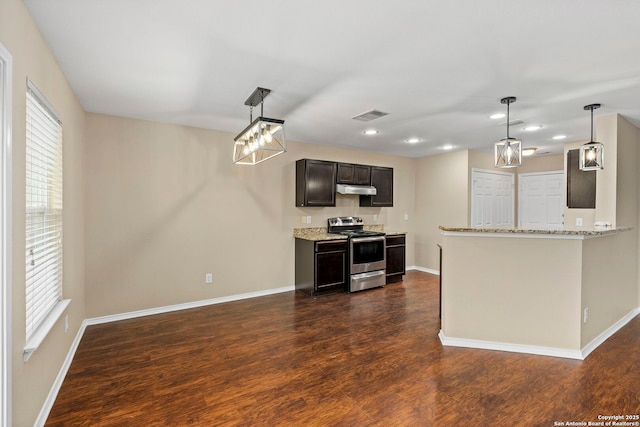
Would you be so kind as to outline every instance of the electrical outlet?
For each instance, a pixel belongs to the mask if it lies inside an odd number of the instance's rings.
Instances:
[[[409,218],[408,214],[405,213],[404,215],[404,219],[406,222]]]
[[[576,226],[583,226],[583,218],[576,218]]]
[[[588,307],[586,307],[584,308],[583,319],[583,323],[587,323],[588,317]]]
[[[64,323],[65,333],[68,332],[69,328],[69,322],[68,313],[65,317]]]
[[[376,222],[378,221],[378,215],[375,215],[374,213],[373,217],[373,221]]]
[[[312,220],[311,221],[311,216],[307,216],[306,218],[306,222],[307,224],[311,224]]]
[[[205,283],[207,284],[211,284],[213,281],[213,274],[211,273],[207,273],[205,276]]]

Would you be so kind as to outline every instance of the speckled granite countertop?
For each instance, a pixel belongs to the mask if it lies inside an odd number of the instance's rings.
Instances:
[[[293,233],[293,238],[316,241],[327,240],[346,240],[348,237],[341,235],[327,233],[327,227],[308,227],[306,228],[294,228]],[[383,225],[365,225],[363,230],[384,232]],[[388,231],[387,230],[386,235],[395,235],[406,234],[406,232]]]
[[[584,228],[578,228],[572,229],[568,228],[558,229],[531,229],[509,228],[481,228],[459,227],[451,227],[439,226],[441,232],[462,233],[473,233],[479,235],[483,233],[494,233],[515,235],[545,235],[568,236],[602,236],[631,230],[631,227]]]

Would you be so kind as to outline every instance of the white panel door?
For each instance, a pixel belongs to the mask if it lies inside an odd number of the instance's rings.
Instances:
[[[514,174],[487,170],[472,169],[472,193],[471,208],[472,226],[479,228],[509,228],[514,226]]]
[[[563,199],[564,190],[563,192],[564,178],[563,171],[555,171],[551,172],[523,174],[518,176],[519,182],[519,209],[518,213],[519,221],[519,226],[523,228],[559,228],[563,226],[563,212],[564,208]]]

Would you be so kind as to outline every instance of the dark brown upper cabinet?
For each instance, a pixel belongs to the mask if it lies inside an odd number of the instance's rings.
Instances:
[[[296,207],[317,206],[335,206],[336,202],[336,190],[337,164],[334,162],[318,160],[305,159],[301,159],[296,162]]]
[[[569,150],[567,154],[567,207],[572,208],[595,209],[596,203],[596,171],[581,171],[579,168],[579,149]]]
[[[360,196],[360,206],[373,207],[393,207],[393,168],[373,166],[371,166],[371,185],[375,187],[377,191],[376,196]]]
[[[337,165],[337,184],[344,184],[370,185],[371,179],[371,166],[355,164],[339,163]]]

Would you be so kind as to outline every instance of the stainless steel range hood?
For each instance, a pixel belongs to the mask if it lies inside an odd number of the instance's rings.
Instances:
[[[337,189],[336,187],[337,192],[341,194],[352,195],[376,195],[377,191],[375,187],[371,186],[361,185],[341,184],[337,184]]]

